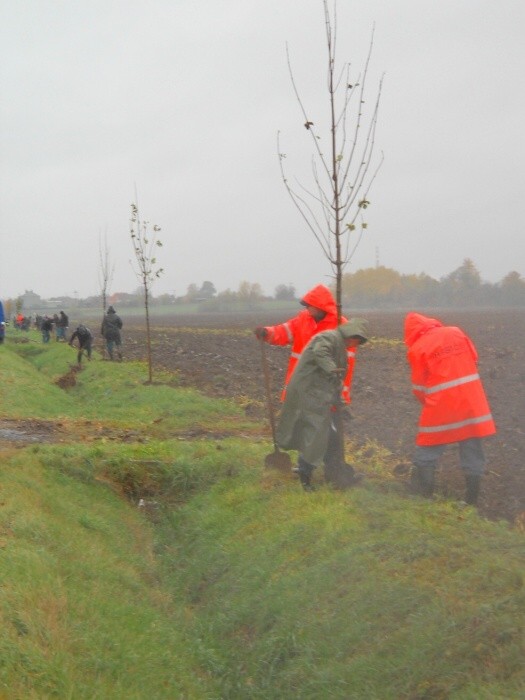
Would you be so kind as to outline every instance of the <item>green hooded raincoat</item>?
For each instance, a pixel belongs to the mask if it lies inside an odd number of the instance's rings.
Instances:
[[[283,449],[288,450],[293,449],[298,450],[305,461],[314,466],[321,466],[327,447],[331,422],[331,406],[338,401],[343,377],[346,372],[347,360],[347,350],[345,342],[350,337],[359,336],[366,342],[366,329],[367,321],[357,318],[349,322],[341,325],[337,329],[323,332],[313,337],[304,350],[289,383],[285,402],[279,420],[276,432],[277,444]]]

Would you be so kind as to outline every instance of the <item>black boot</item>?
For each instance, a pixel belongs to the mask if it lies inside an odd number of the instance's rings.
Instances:
[[[361,475],[357,475],[354,470],[353,466],[345,462],[344,449],[342,434],[338,432],[336,418],[334,414],[330,429],[328,442],[324,457],[324,474],[325,482],[332,485],[334,488],[343,490],[357,484],[361,479]]]
[[[336,465],[332,464],[325,464],[324,473],[326,482],[330,484],[335,488],[340,490],[344,490],[353,486],[361,482],[363,475],[355,471],[354,467],[346,462],[342,462]]]
[[[315,489],[311,483],[311,478],[315,467],[307,462],[301,457],[299,457],[298,462],[298,472],[300,481],[302,486],[305,491],[312,491]]]
[[[466,483],[466,487],[465,502],[470,505],[477,505],[480,487],[481,479],[481,475],[470,474],[466,474],[465,477]]]
[[[434,466],[423,465],[415,465],[411,473],[411,490],[415,493],[427,498],[431,498],[434,492],[435,484],[435,470]]]

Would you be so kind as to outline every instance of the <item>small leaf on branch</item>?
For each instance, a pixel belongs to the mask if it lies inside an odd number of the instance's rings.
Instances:
[[[370,203],[368,200],[364,199],[358,203],[358,205],[359,207],[365,209],[367,208]]]
[[[346,224],[347,229],[351,231],[354,231],[356,227],[355,228],[355,224],[351,223],[347,223],[349,224]]]
[[[304,125],[307,130],[309,130],[311,126],[315,125],[314,124],[314,123],[310,121],[306,121]]]

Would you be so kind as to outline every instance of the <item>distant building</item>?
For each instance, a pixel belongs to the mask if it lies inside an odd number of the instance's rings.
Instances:
[[[109,305],[125,307],[130,307],[139,305],[143,304],[144,298],[135,294],[131,294],[122,292],[117,292],[109,296],[107,303],[109,307]]]
[[[22,309],[26,312],[43,308],[45,304],[39,295],[35,293],[31,290],[26,290],[23,295],[19,297],[22,302]]]

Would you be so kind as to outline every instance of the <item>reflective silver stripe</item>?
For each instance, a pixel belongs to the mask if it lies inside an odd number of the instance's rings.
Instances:
[[[290,355],[292,357],[298,359],[301,357],[301,353],[293,352],[291,352]]]
[[[287,322],[283,324],[283,325],[286,331],[288,338],[289,342],[292,343],[293,341],[293,336],[289,326]]]
[[[487,415],[475,418],[468,419],[454,423],[437,426],[427,427],[419,427],[419,432],[426,433],[436,433],[449,430],[453,430],[461,428],[470,425],[477,424],[491,420],[492,420],[492,414],[487,414]]]
[[[421,391],[426,394],[432,394],[442,390],[450,388],[474,381],[481,379],[478,373],[469,375],[453,380],[436,385],[431,387],[427,387],[420,385],[412,385],[413,390]]]
[[[355,351],[349,351],[351,350],[347,351],[347,356],[350,358],[354,358],[355,356]]]

